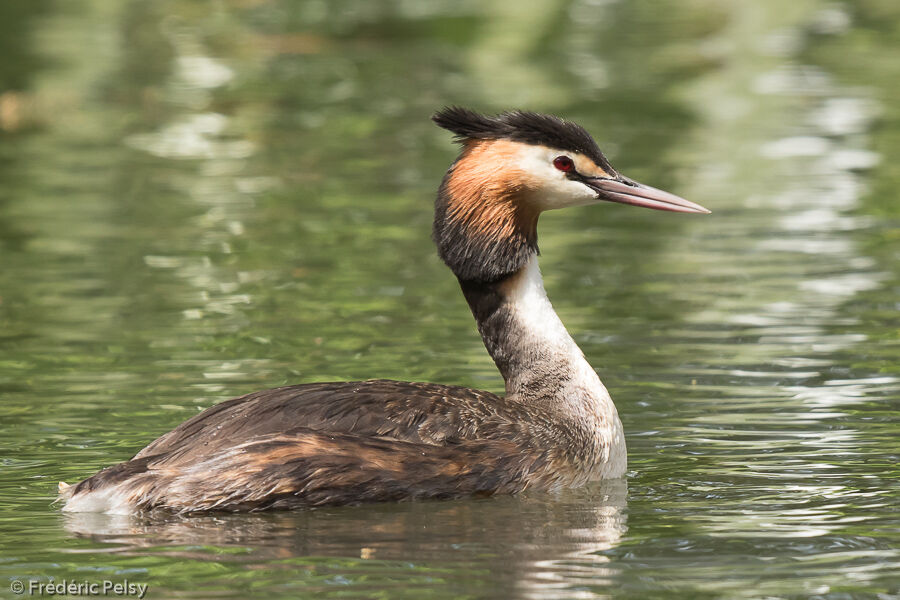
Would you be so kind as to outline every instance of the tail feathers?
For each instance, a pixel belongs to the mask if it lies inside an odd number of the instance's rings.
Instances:
[[[72,486],[65,482],[59,481],[57,487],[58,496],[51,504],[55,504],[62,501],[66,501],[71,495],[73,486]]]
[[[302,428],[279,434],[261,436],[232,448],[206,456],[192,456],[188,453],[144,457],[113,466],[66,490],[69,495],[64,511],[124,513],[161,507],[181,512],[217,510],[259,510],[419,499],[435,499],[515,493],[532,486],[547,489],[570,484],[565,475],[568,471],[544,451],[532,451],[506,440],[483,440],[443,446],[376,438],[363,438],[349,434],[329,434]]]

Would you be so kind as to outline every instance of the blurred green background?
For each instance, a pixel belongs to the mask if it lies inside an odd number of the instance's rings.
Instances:
[[[149,597],[392,598],[892,598],[900,594],[897,409],[900,393],[900,5],[893,0],[757,0],[290,1],[286,0],[12,0],[0,3],[0,577],[0,598],[13,597],[12,581],[109,580],[148,583]],[[456,149],[428,117],[448,103],[490,112],[521,108],[555,113],[586,126],[620,172],[708,206],[714,214],[695,218],[609,205],[546,214],[541,223],[542,270],[555,307],[614,396],[627,432],[630,470],[627,479],[557,495],[193,518],[63,515],[53,504],[57,480],[75,481],[130,455],[198,410],[235,395],[284,383],[386,377],[504,389],[450,272],[437,260],[429,238],[433,194]]]

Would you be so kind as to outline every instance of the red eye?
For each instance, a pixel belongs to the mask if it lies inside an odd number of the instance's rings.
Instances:
[[[553,164],[555,168],[559,170],[565,172],[573,171],[575,166],[573,161],[570,157],[566,156],[558,156],[553,160]]]

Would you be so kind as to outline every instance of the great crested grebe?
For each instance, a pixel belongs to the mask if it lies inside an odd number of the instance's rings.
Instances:
[[[608,201],[677,212],[709,213],[705,208],[661,190],[639,184],[616,173],[584,128],[553,116],[517,111],[488,116],[452,106],[433,115],[436,124],[454,133],[463,150],[444,176],[436,199],[433,235],[440,256],[456,275],[488,351],[505,380],[506,396],[455,386],[382,380],[297,385],[257,392],[212,406],[149,444],[128,461],[109,467],[73,486],[59,484],[66,511],[125,513],[160,508],[182,512],[217,510],[233,511],[488,495],[579,486],[593,480],[623,476],[627,466],[623,428],[610,395],[556,315],[545,293],[536,259],[538,216],[546,210]]]

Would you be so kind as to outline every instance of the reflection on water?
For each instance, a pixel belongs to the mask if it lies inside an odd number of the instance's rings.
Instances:
[[[306,597],[811,597],[832,598],[891,597],[900,591],[897,522],[898,281],[898,127],[897,8],[888,0],[782,3],[539,1],[512,8],[503,2],[364,3],[274,2],[54,3],[45,0],[0,6],[0,336],[0,573],[7,579],[128,579],[150,584],[151,596]],[[515,105],[561,113],[587,125],[622,172],[710,207],[713,215],[692,219],[608,205],[547,214],[541,225],[542,268],[555,305],[618,402],[629,443],[629,483],[613,482],[557,495],[343,508],[281,514],[117,517],[60,514],[52,504],[57,480],[73,481],[123,458],[204,407],[240,393],[287,383],[381,377],[453,383],[503,391],[453,279],[435,257],[429,236],[433,191],[453,154],[446,135],[427,122],[433,109],[452,102],[497,111]]]
[[[327,593],[330,579],[364,574],[375,579],[357,588],[361,595],[381,588],[387,580],[411,571],[424,578],[439,578],[449,585],[447,596],[455,594],[448,570],[481,571],[487,558],[500,561],[491,568],[494,594],[512,594],[523,597],[570,597],[571,585],[608,585],[617,571],[603,552],[615,546],[625,531],[626,486],[622,480],[543,498],[539,495],[478,501],[410,503],[278,513],[190,516],[153,514],[137,516],[66,513],[60,516],[68,533],[94,542],[90,549],[71,550],[77,554],[94,553],[99,545],[103,552],[125,557],[162,556],[182,560],[224,562],[246,569],[248,577],[261,567],[288,563],[291,569],[307,569],[303,589],[312,593]]]

